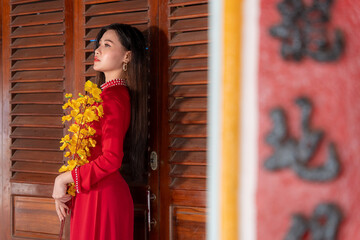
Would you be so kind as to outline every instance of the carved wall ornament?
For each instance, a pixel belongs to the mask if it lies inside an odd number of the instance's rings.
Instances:
[[[336,153],[335,144],[331,142],[328,146],[328,154],[326,162],[322,165],[317,167],[309,167],[307,165],[312,158],[324,135],[324,131],[317,129],[312,129],[310,125],[310,118],[312,111],[312,105],[309,99],[305,97],[298,97],[295,102],[299,107],[301,111],[301,135],[300,139],[296,139],[289,134],[287,123],[284,110],[281,108],[276,108],[271,111],[270,115],[273,122],[273,129],[266,137],[266,141],[274,150],[273,155],[266,159],[264,165],[267,170],[271,171],[275,171],[286,168],[290,168],[301,178],[305,180],[312,181],[321,182],[333,180],[339,174],[340,168],[340,164]]]
[[[333,0],[313,0],[311,5],[304,4],[303,0],[283,0],[276,6],[282,17],[282,22],[270,28],[270,33],[272,36],[280,39],[282,43],[281,52],[282,57],[286,60],[293,60],[298,61],[302,60],[304,56],[309,56],[315,60],[321,62],[328,62],[337,60],[343,52],[344,48],[344,37],[342,31],[338,29],[334,29],[333,36],[329,37],[328,24],[330,20],[330,9],[333,3]],[[331,42],[330,38],[334,38]]]
[[[342,214],[338,206],[332,203],[322,203],[317,206],[314,211],[311,218],[308,219],[304,216],[300,214],[294,214],[292,217],[292,223],[290,228],[286,236],[285,235],[285,240],[302,240],[304,236],[309,232],[312,240],[337,240],[337,233],[340,223],[342,219]]]

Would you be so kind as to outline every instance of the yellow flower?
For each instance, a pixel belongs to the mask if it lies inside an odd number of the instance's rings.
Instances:
[[[64,115],[66,116],[62,116],[62,123],[64,123],[66,121],[70,121],[72,119],[71,115]]]
[[[71,98],[72,96],[72,94],[70,93],[66,94],[65,93],[65,98]]]
[[[97,121],[98,120],[98,116],[95,113],[95,112],[89,109],[86,109],[84,113],[84,117],[86,120],[86,122],[91,122],[95,120]]]
[[[78,125],[74,123],[74,124],[71,125],[68,130],[70,132],[76,133],[79,132],[80,127],[78,126],[80,125]]]

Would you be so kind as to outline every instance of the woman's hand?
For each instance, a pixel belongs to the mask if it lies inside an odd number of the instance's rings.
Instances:
[[[69,211],[69,207],[65,204],[67,203],[64,203],[58,200],[55,200],[55,206],[57,214],[59,218],[60,222],[64,220],[65,220],[66,216],[68,215],[70,210]]]
[[[59,176],[57,176],[54,183],[54,187],[52,197],[55,199],[55,203],[56,211],[60,221],[64,220],[66,216],[69,212],[69,208],[66,204],[72,197],[71,195],[67,194],[66,193],[67,189],[67,185],[63,180],[62,182],[63,178],[60,174]]]

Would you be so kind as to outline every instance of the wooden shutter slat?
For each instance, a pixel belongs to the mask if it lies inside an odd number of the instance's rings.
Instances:
[[[170,161],[172,164],[191,165],[206,165],[206,152],[175,152],[172,156],[170,160]]]
[[[201,222],[185,221],[181,221],[176,219],[176,228],[174,231],[175,237],[173,238],[179,240],[198,239],[204,239],[206,235],[206,221]],[[195,215],[190,215],[193,216]]]
[[[49,174],[45,174],[27,173],[15,173],[13,177],[10,180],[10,182],[23,183],[40,184],[49,185],[53,185],[54,182],[57,175]]]
[[[39,116],[18,116],[9,124],[13,127],[36,127],[43,128],[41,127],[59,128],[63,128],[63,124],[62,123],[61,118],[57,117]]]
[[[103,4],[98,4],[90,5],[90,7],[86,10],[85,15],[86,16],[101,15],[108,14],[121,13],[139,11],[144,11],[148,10],[148,6],[147,1],[143,0],[136,0],[138,1],[133,1],[115,2]]]
[[[169,16],[169,20],[183,19],[190,18],[207,17],[208,15],[208,4],[203,4],[199,5],[194,5],[178,8]]]
[[[172,114],[170,119],[172,123],[191,124],[205,124],[207,123],[207,119],[206,112],[176,112]]]
[[[17,149],[26,150],[30,150],[49,151],[59,151],[60,144],[58,140],[44,140],[30,139],[32,140],[26,139],[16,139],[13,143],[10,148],[14,150]]]
[[[205,98],[182,98],[180,99],[175,99],[175,100],[171,106],[170,109],[172,110],[176,110],[182,112],[201,111],[206,111],[207,109],[207,99]]]
[[[192,71],[201,70],[207,70],[208,68],[207,61],[203,59],[184,59],[182,60],[177,60],[172,66],[171,70],[174,72]]]
[[[175,138],[172,142],[170,148],[170,150],[175,151],[207,151],[206,140],[205,138]]]
[[[40,93],[36,94],[16,94],[16,96],[11,100],[11,104],[63,104],[63,94],[57,93]]]
[[[208,45],[206,44],[201,44],[199,45],[193,45],[181,47],[176,47],[172,53],[171,55],[171,59],[183,59],[200,58],[204,58],[208,57]]]
[[[182,46],[186,45],[203,44],[208,43],[208,31],[197,31],[193,32],[186,32],[178,34],[173,38],[171,40],[169,43],[170,46]]]
[[[176,206],[174,209],[174,214],[176,219],[179,220],[185,221],[200,222],[204,222],[206,219],[206,215],[207,211],[206,208],[199,208],[185,207],[179,206],[181,207]]]
[[[105,3],[114,2],[114,0],[84,0],[85,4],[87,5],[96,4]]]
[[[33,2],[39,2],[39,0],[11,0],[11,4],[15,5],[16,4],[30,3]]]
[[[16,83],[14,87],[10,90],[10,93],[35,93],[40,92],[38,93],[55,92],[63,92],[63,86],[62,82],[45,82],[41,83]]]
[[[171,171],[170,174],[171,177],[176,178],[206,178],[206,166],[202,166],[180,165],[175,165]]]
[[[89,66],[84,75],[87,76],[95,76],[96,75],[96,71],[94,70],[92,66]]]
[[[51,35],[59,35],[63,33],[64,31],[64,24],[62,23],[58,23],[56,24],[52,24],[35,26],[21,27],[16,28],[11,34],[11,38],[28,37],[42,36]]]
[[[49,163],[53,163],[58,162],[56,163],[62,162],[63,158],[63,152],[59,152],[39,151],[35,151],[19,150],[15,152],[11,158],[12,161],[27,161],[32,162]]]
[[[169,29],[169,32],[181,32],[194,31],[207,30],[208,28],[208,21],[207,17],[203,17],[205,18],[188,19],[182,20],[178,20],[173,23]]]
[[[148,18],[146,10],[145,12],[136,12],[120,14],[109,15],[92,17],[85,23],[85,27],[88,28],[97,28],[105,26],[111,23],[118,22],[120,18],[121,20],[122,18],[122,23],[129,24],[143,24],[148,22]]]
[[[40,47],[44,47],[49,46],[47,47],[56,46],[63,46],[64,44],[64,36],[62,35],[59,35],[55,36],[47,36],[43,37],[43,36],[38,37],[26,38],[20,38],[15,40],[11,46],[13,48],[21,48]]]
[[[59,0],[57,1],[52,1],[51,4],[47,4],[42,2],[38,2],[24,5],[17,5],[11,12],[11,16],[23,15],[30,14],[43,13],[47,12],[62,11],[63,9],[63,0]]]
[[[49,13],[45,13],[37,15],[38,14],[33,15],[19,16],[15,18],[11,24],[11,27],[26,26],[39,25],[44,24],[59,23],[63,22],[64,18],[64,15],[62,11],[61,12]]]
[[[38,82],[47,81],[45,82],[52,81],[62,81],[63,79],[63,71],[59,70],[53,70],[49,71],[26,71],[16,72],[10,81],[15,82]]]
[[[191,85],[189,86],[176,86],[171,93],[175,97],[206,97],[207,95],[207,85]]]
[[[171,137],[192,138],[196,138],[207,137],[206,125],[201,124],[197,125],[188,125],[176,124],[172,129],[170,132]]]
[[[174,205],[186,206],[195,207],[206,207],[206,191],[202,191],[182,190],[173,190],[171,191],[172,203]]]
[[[202,190],[202,191],[206,189],[206,179],[197,179],[175,178],[172,182],[170,186],[171,189],[186,190]]]
[[[89,30],[85,37],[84,36],[84,40],[92,40],[96,39],[97,34],[100,30],[100,28],[96,28]],[[134,25],[135,27],[139,29],[139,31],[145,31],[148,27],[148,25],[146,24],[141,24],[139,25]],[[86,49],[88,49],[89,51],[89,49],[93,50],[94,46],[95,45],[88,45]]]
[[[172,85],[192,85],[203,84],[207,84],[207,76],[208,72],[206,71],[195,71],[191,72],[181,72],[174,74],[172,79],[171,82]]]
[[[171,0],[169,4],[170,7],[181,6],[197,4],[203,3],[207,3],[209,1],[207,0]]]
[[[23,49],[19,49],[15,51],[12,55],[11,59],[14,60],[33,59],[50,58],[59,57],[63,57],[64,55],[64,51],[63,47],[46,47],[44,48],[37,48]]]
[[[42,163],[24,162],[17,162],[11,167],[11,171],[14,172],[33,173],[52,174],[58,175],[59,174],[58,170],[61,166],[61,164]]]
[[[14,87],[9,91],[12,93],[37,93],[37,92],[41,93],[50,92],[63,92],[62,86],[62,82],[46,82],[42,83],[16,83]]]
[[[22,116],[31,115],[54,115],[60,117],[63,115],[63,110],[61,106],[62,105],[31,105],[25,105],[17,104],[11,112],[11,115],[24,115]]]
[[[60,69],[64,68],[64,59],[62,58],[54,58],[50,59],[46,59],[30,60],[20,60],[15,63],[11,69],[12,71],[31,70],[43,70],[56,69]]]
[[[63,129],[45,128],[31,128],[17,127],[12,133],[10,136],[12,138],[22,138],[41,139],[50,139],[59,140],[62,138],[63,134]]]

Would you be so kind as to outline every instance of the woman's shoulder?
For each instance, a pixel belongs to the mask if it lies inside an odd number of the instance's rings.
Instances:
[[[129,91],[127,87],[119,85],[120,86],[114,86],[104,89],[102,93],[102,97],[103,101],[112,99],[114,100],[129,101],[130,99]]]

